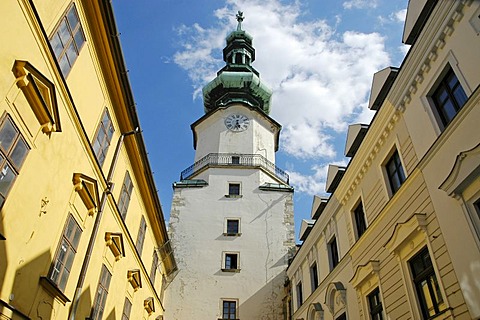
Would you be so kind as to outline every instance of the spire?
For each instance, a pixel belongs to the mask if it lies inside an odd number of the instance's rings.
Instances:
[[[252,44],[254,38],[242,29],[242,24],[244,17],[242,10],[237,12],[236,17],[238,24],[236,30],[231,32],[226,39],[226,46],[223,50],[223,59],[226,64],[221,70],[217,72],[217,77],[203,88],[204,104],[205,113],[220,107],[224,107],[233,102],[240,102],[253,107],[257,107],[267,114],[269,113],[271,95],[272,93],[268,87],[260,81],[258,71],[253,68],[251,64],[255,59],[255,50]]]

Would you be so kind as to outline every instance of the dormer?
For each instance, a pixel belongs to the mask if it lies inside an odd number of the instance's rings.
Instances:
[[[312,207],[311,215],[311,219],[316,220],[318,219],[325,208],[327,204],[329,199],[328,197],[320,196],[314,196]]]
[[[402,42],[409,45],[413,45],[421,32],[430,14],[438,1],[439,0],[416,0],[414,1],[410,0],[407,7],[407,13],[405,22],[403,35]]]
[[[343,177],[346,168],[342,166],[334,165],[329,165],[327,176],[326,185],[326,192],[331,193],[333,193],[337,187]]]
[[[300,231],[300,239],[301,241],[305,241],[312,229],[315,222],[314,220],[309,220],[303,219],[301,224]]]
[[[349,126],[347,135],[347,139],[345,149],[345,156],[348,157],[353,157],[357,151],[365,136],[368,130],[369,126],[370,125],[364,124],[354,124]]]
[[[372,84],[369,102],[368,108],[372,110],[378,110],[381,106],[393,84],[396,77],[398,73],[399,69],[395,67],[388,67],[374,74]]]

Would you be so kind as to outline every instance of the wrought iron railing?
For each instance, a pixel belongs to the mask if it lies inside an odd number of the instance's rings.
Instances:
[[[209,166],[222,167],[222,166],[229,167],[260,167],[272,174],[287,184],[289,183],[289,177],[287,173],[265,158],[264,156],[256,154],[245,154],[223,153],[210,153],[196,162],[186,169],[181,172],[180,180],[188,179],[198,172]]]

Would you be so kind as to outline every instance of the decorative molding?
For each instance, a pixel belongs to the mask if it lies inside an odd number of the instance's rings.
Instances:
[[[49,134],[52,132],[61,132],[61,128],[58,107],[56,99],[55,87],[53,83],[49,80],[39,71],[34,67],[28,61],[16,60],[13,66],[12,71],[16,79],[16,85],[23,93],[38,121],[42,128],[42,132]]]
[[[106,244],[110,249],[115,257],[115,260],[118,261],[122,256],[125,257],[125,253],[123,241],[123,237],[121,233],[116,233],[106,232],[105,234],[105,238]]]
[[[377,275],[378,276],[380,268],[380,262],[377,260],[371,260],[366,264],[357,266],[355,273],[350,282],[356,290],[357,289],[358,289],[360,285],[361,285],[369,278],[373,275]]]
[[[450,172],[445,180],[439,187],[439,189],[443,190],[450,196],[455,198],[459,197],[465,188],[473,182],[480,174],[480,143],[469,150],[461,152],[457,155],[455,162]]]
[[[92,178],[80,173],[74,173],[72,181],[74,185],[76,191],[79,195],[88,210],[89,215],[93,215],[99,207],[99,197],[97,185],[97,181]]]
[[[325,297],[325,304],[329,310],[332,315],[334,316],[341,310],[345,309],[347,301],[346,300],[346,290],[341,282],[331,282],[327,287]]]
[[[401,247],[415,232],[422,231],[426,234],[427,230],[426,231],[427,223],[427,218],[425,213],[415,213],[406,221],[402,223],[397,223],[394,228],[394,230],[388,241],[383,245],[391,252],[389,253],[395,254],[399,247]]]
[[[148,314],[149,315],[150,315],[155,312],[155,309],[153,297],[148,297],[148,298],[144,300],[144,307]]]
[[[134,269],[136,270],[131,270],[127,271],[127,279],[130,284],[131,284],[135,292],[136,291],[143,286],[142,285],[140,271],[139,269]]]

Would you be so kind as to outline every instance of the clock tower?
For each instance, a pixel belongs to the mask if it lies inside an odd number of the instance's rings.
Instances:
[[[255,59],[252,37],[242,29],[243,15],[240,11],[237,15],[238,27],[227,37],[223,55],[226,65],[217,73],[217,77],[203,88],[204,110],[206,114],[192,124],[195,153],[195,162],[181,173],[180,181],[173,183],[174,192],[170,216],[170,236],[179,271],[167,289],[165,315],[167,320],[208,319],[243,319],[247,320],[264,319],[283,319],[284,284],[286,279],[285,270],[294,250],[293,188],[289,184],[288,175],[275,165],[275,153],[278,149],[279,137],[281,126],[269,116],[272,91],[259,79],[259,73],[250,65]]]

